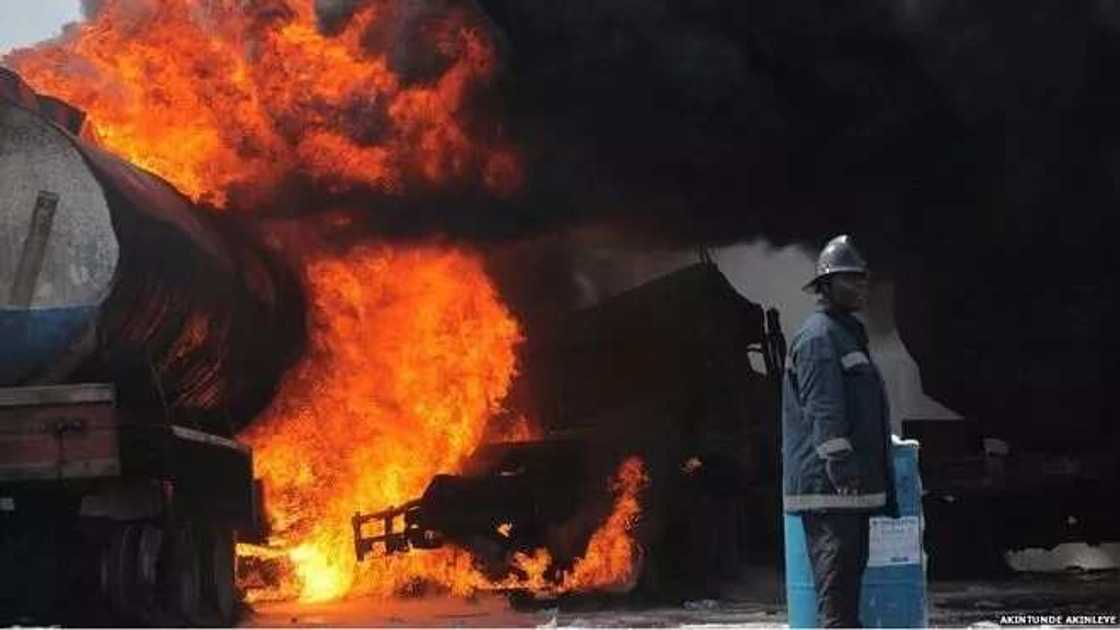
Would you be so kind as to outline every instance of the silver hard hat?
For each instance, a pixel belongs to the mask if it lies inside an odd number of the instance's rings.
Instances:
[[[818,257],[815,269],[815,277],[802,288],[807,292],[814,292],[819,281],[828,276],[839,273],[869,273],[869,268],[865,260],[855,247],[848,235],[839,235],[828,242]]]

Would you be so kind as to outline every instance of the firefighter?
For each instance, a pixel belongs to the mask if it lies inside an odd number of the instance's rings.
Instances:
[[[869,517],[876,513],[897,514],[891,467],[889,410],[882,378],[868,351],[868,338],[863,325],[853,314],[867,305],[870,281],[868,266],[846,234],[832,239],[820,253],[814,278],[803,288],[818,295],[819,305],[791,340],[783,382],[783,510],[801,515],[818,599],[818,625],[826,627],[859,627],[860,582],[869,554]]]

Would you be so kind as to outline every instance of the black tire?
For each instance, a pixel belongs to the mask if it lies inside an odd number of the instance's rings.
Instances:
[[[131,618],[129,607],[130,583],[136,571],[137,528],[131,525],[121,525],[113,528],[109,535],[109,540],[101,553],[100,574],[101,590],[110,609],[116,617]]]
[[[227,527],[215,526],[208,530],[204,543],[201,547],[203,576],[203,599],[206,606],[213,611],[219,625],[231,625],[235,620],[239,599],[235,584],[236,570],[235,533]]]
[[[164,574],[169,612],[182,620],[184,624],[195,625],[202,621],[202,572],[199,549],[199,539],[197,528],[189,523],[181,523],[172,533]]]
[[[135,524],[128,523],[115,526],[110,533],[108,543],[102,552],[100,560],[100,582],[101,590],[114,616],[125,621],[135,621],[140,611],[136,597],[137,587],[138,552],[141,527]]]
[[[148,608],[154,606],[158,590],[159,570],[159,564],[165,537],[162,528],[152,523],[142,523],[140,527],[137,546],[136,587],[135,598]]]

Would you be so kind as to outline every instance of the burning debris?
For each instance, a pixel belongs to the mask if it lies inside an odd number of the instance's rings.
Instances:
[[[750,555],[775,550],[777,544],[760,526],[774,516],[772,448],[777,428],[766,420],[776,393],[772,367],[766,376],[754,370],[741,351],[758,352],[766,365],[781,365],[778,318],[738,295],[714,265],[702,262],[570,315],[552,339],[533,343],[518,382],[520,396],[511,395],[507,403],[518,408],[518,399],[531,401],[542,434],[532,441],[485,443],[464,462],[458,475],[436,475],[422,492],[391,508],[353,516],[356,554],[374,563],[433,554],[451,547],[468,550],[479,572],[496,587],[553,595],[570,591],[639,588],[647,597],[668,598],[709,593],[720,578],[733,578]],[[618,479],[613,499],[601,488],[607,476]],[[636,525],[626,526],[640,510]]]
[[[469,475],[462,477],[437,476],[419,499],[407,502],[403,506],[371,514],[356,514],[352,519],[356,554],[360,560],[381,550],[381,558],[415,549],[437,549],[449,544],[467,549],[485,565],[482,571],[472,570],[467,589],[527,590],[539,596],[554,596],[576,590],[631,590],[641,570],[641,549],[633,533],[641,514],[640,495],[650,482],[640,457],[625,458],[608,486],[614,496],[610,514],[592,533],[577,558],[555,559],[546,545],[554,533],[542,531],[549,527],[565,528],[579,522],[578,518],[562,523],[540,521],[540,502],[526,496],[539,483],[520,466],[489,471],[489,475]],[[517,445],[491,445],[491,451],[503,450],[516,451]],[[371,525],[378,531],[372,536],[364,533]],[[403,521],[403,530],[397,531],[397,521]]]

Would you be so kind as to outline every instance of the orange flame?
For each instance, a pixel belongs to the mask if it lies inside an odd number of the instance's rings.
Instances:
[[[324,601],[350,594],[394,595],[419,580],[440,584],[460,595],[481,589],[516,588],[548,593],[631,585],[638,565],[632,528],[640,513],[638,495],[648,481],[639,458],[625,460],[610,487],[617,497],[610,517],[592,536],[586,552],[558,584],[545,576],[553,561],[546,549],[515,556],[514,563],[527,577],[492,583],[475,568],[468,553],[452,548],[383,557],[359,564],[355,559],[349,518],[358,507],[398,505],[421,494],[433,474],[456,471],[458,463],[478,445],[486,422],[505,395],[515,371],[513,348],[520,338],[517,325],[499,301],[477,258],[461,252],[427,248],[357,250],[345,259],[320,258],[309,263],[308,279],[312,289],[312,350],[291,375],[270,410],[241,437],[254,447],[257,474],[263,481],[275,535],[268,550],[241,545],[242,555],[285,556],[292,570],[278,586],[250,594],[254,599],[299,597],[302,601]]]
[[[278,535],[275,545],[287,548],[297,571],[301,599],[314,601],[334,598],[349,593],[358,573],[348,519],[358,507],[397,505],[420,494],[435,473],[452,472],[480,441],[486,421],[506,393],[514,373],[514,347],[520,338],[517,324],[503,306],[477,258],[459,251],[428,248],[390,249],[363,248],[342,259],[320,257],[310,262],[312,349],[300,365],[288,375],[280,396],[243,437],[254,449],[258,474],[265,482],[266,498]],[[415,572],[369,575],[365,587],[389,594]],[[370,563],[370,571],[377,573],[379,563]]]
[[[516,554],[513,564],[525,574],[525,578],[512,577],[495,586],[502,588],[519,588],[550,595],[595,589],[624,591],[633,587],[641,568],[639,548],[634,538],[633,530],[640,516],[641,510],[639,495],[649,482],[642,460],[636,456],[623,461],[611,483],[611,490],[616,494],[613,509],[606,522],[593,533],[586,550],[569,571],[564,572],[558,582],[547,579],[546,572],[552,564],[551,554],[545,549],[538,549],[530,554]]]
[[[564,577],[561,589],[567,591],[609,587],[627,587],[632,586],[640,569],[637,553],[640,548],[634,542],[632,531],[641,513],[639,494],[649,483],[641,459],[632,456],[623,462],[612,485],[616,498],[614,509],[604,525],[593,534],[584,555]]]
[[[392,3],[365,3],[335,36],[320,33],[312,0],[289,0],[249,3],[238,0],[107,0],[94,19],[76,26],[60,40],[13,52],[4,59],[38,91],[56,96],[85,110],[96,123],[105,147],[167,179],[194,199],[225,207],[233,189],[268,190],[289,174],[302,174],[336,191],[358,185],[391,191],[401,190],[406,181],[438,185],[473,177],[498,194],[507,194],[519,187],[521,174],[514,152],[496,135],[467,124],[464,112],[472,89],[492,78],[495,48],[475,17],[463,11],[442,12],[422,34],[416,53],[446,65],[438,75],[407,83],[390,67],[388,43],[382,50],[365,45],[370,33],[401,23],[403,9]]]

